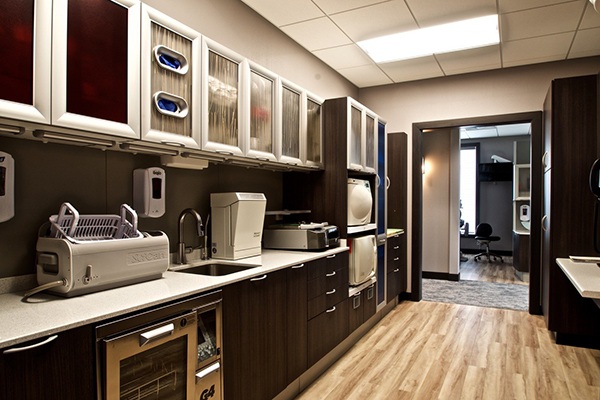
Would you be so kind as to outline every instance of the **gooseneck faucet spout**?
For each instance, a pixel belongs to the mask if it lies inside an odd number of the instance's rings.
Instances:
[[[203,237],[204,235],[202,219],[200,215],[195,210],[191,208],[187,208],[182,211],[179,217],[178,245],[178,264],[186,264],[185,256],[186,248],[184,238],[184,220],[187,215],[191,215],[195,218],[197,225],[197,231],[198,237]]]

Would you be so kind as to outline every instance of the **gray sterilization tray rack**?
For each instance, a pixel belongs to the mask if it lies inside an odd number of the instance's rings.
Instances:
[[[131,207],[126,204],[122,204],[120,210],[120,215],[81,215],[70,203],[66,202],[61,205],[58,215],[52,215],[49,219],[51,226],[50,237],[66,239],[73,243],[87,243],[91,241],[102,241],[120,239],[140,238],[144,236],[137,229],[137,214]],[[130,220],[126,219],[129,215]]]

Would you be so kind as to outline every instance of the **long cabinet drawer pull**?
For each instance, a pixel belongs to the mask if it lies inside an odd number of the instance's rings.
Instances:
[[[326,256],[326,258],[331,259],[336,257],[336,254],[334,254]]]
[[[336,293],[336,289],[334,289],[325,293],[327,294],[325,295],[330,295]]]
[[[267,278],[267,274],[264,275],[260,277],[250,279],[251,282],[255,281],[259,281],[263,280]]]
[[[293,269],[298,269],[303,268],[305,264],[304,263],[290,267]]]
[[[140,334],[139,339],[139,346],[143,346],[147,344],[152,341],[171,335],[175,331],[175,327],[173,323],[168,324],[163,326],[144,333]]]
[[[326,277],[331,277],[336,275],[336,271],[331,272],[333,273],[327,274],[326,273]]]
[[[21,352],[40,347],[49,343],[57,339],[59,335],[53,335],[38,343],[27,346],[7,349],[3,351],[3,354],[8,354]]]
[[[335,311],[336,309],[336,308],[334,305],[332,308],[325,311],[326,313],[330,313]]]

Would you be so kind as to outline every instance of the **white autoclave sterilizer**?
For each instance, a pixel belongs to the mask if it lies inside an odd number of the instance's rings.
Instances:
[[[211,203],[212,251],[212,258],[234,260],[254,256],[261,255],[261,244],[266,206],[266,196],[261,193],[248,193],[231,192],[227,193],[211,193],[210,198]]]

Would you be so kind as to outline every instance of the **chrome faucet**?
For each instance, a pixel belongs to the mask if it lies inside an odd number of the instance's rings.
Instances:
[[[200,215],[192,208],[187,208],[182,211],[179,217],[178,245],[178,264],[185,264],[186,262],[185,258],[186,248],[184,240],[184,222],[185,218],[188,214],[193,216],[196,220],[198,237],[203,237],[204,235],[202,219]]]

